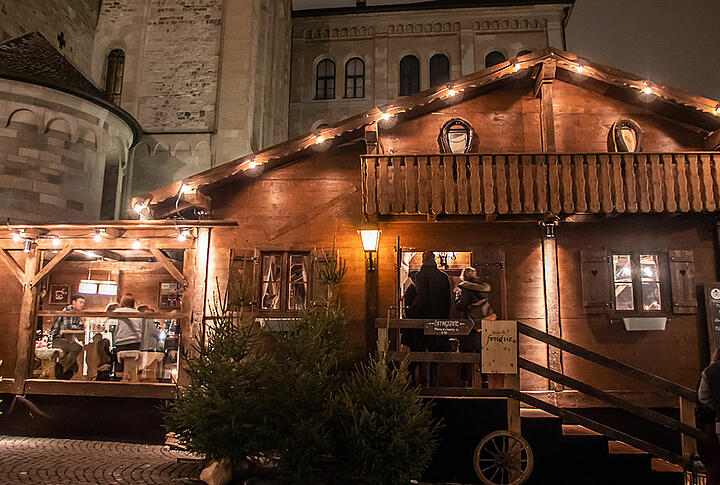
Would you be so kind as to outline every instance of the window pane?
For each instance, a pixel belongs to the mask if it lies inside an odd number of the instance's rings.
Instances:
[[[640,255],[640,260],[642,275],[642,281],[645,282],[655,281],[659,281],[658,270],[658,264],[657,255]]]
[[[450,80],[450,68],[449,59],[444,54],[435,54],[430,60],[430,86],[437,86],[445,83]]]
[[[644,282],[642,284],[643,310],[648,311],[659,311],[662,309],[660,293],[660,284],[657,282],[648,283]]]
[[[410,55],[403,57],[400,63],[400,96],[407,96],[419,92],[420,83],[419,74],[419,60],[414,55]]]
[[[282,255],[263,255],[261,307],[263,309],[280,309],[280,292]]]
[[[632,280],[631,255],[613,255],[613,264],[614,282],[631,282]]]
[[[504,54],[498,51],[493,51],[486,55],[485,64],[487,68],[499,64],[507,60]]]
[[[306,303],[308,275],[306,269],[306,255],[291,255],[290,258],[288,295],[288,309],[293,310],[298,310],[304,308]]]
[[[634,310],[634,306],[633,293],[632,283],[615,283],[615,309],[620,311],[627,310]]]

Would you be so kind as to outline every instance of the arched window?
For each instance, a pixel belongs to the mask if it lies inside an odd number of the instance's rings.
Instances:
[[[345,98],[364,98],[364,82],[365,78],[364,67],[364,62],[359,58],[352,58],[346,63],[345,72]]]
[[[335,65],[333,61],[328,59],[324,59],[317,65],[316,88],[316,99],[335,99]]]
[[[125,58],[124,52],[120,49],[113,49],[108,55],[107,59],[106,82],[106,86],[105,91],[110,101],[117,105],[120,105],[121,100]]]
[[[400,87],[399,96],[407,96],[419,92],[420,88],[420,75],[419,62],[418,58],[412,55],[407,55],[401,59],[400,66]]]
[[[430,58],[430,83],[431,87],[438,86],[447,83],[450,79],[450,63],[448,57],[442,54],[436,54]]]
[[[467,153],[471,150],[474,139],[474,131],[471,125],[466,120],[459,118],[453,118],[445,123],[442,127],[438,138],[438,142],[441,153]]]
[[[498,51],[493,51],[488,53],[485,59],[485,64],[486,68],[499,64],[507,60],[504,54]]]
[[[642,152],[642,136],[643,132],[640,126],[632,120],[628,119],[622,119],[617,121],[611,126],[608,138],[609,151],[614,152]]]
[[[517,53],[517,57],[523,56],[524,55],[532,53],[530,52],[532,51],[525,49],[527,50],[522,50]]]

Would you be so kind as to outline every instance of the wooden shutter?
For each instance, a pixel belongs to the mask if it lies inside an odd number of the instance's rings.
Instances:
[[[610,267],[609,259],[606,251],[602,250],[580,250],[581,266],[581,284],[583,301],[583,305],[587,313],[603,313],[612,308],[612,296],[610,290],[611,286],[610,275],[609,271]]]
[[[506,289],[505,260],[505,254],[503,249],[489,248],[472,248],[472,266],[476,269],[479,276],[491,284],[492,288],[488,299],[499,319],[507,318]]]
[[[676,314],[692,314],[697,313],[697,300],[695,283],[694,264],[694,258],[692,250],[670,250],[669,255],[670,276],[672,299],[672,312]]]
[[[231,256],[231,273],[230,277],[240,284],[248,286],[252,294],[253,305],[257,306],[259,294],[260,260],[260,252],[256,249],[233,249]]]

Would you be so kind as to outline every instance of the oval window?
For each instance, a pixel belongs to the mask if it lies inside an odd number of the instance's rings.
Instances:
[[[474,131],[471,125],[465,120],[459,118],[455,118],[448,121],[442,126],[438,140],[439,146],[442,153],[466,153],[470,152],[474,136]]]
[[[615,152],[638,152],[642,151],[642,130],[638,124],[632,120],[626,119],[615,121],[611,127],[609,135],[609,150]]]

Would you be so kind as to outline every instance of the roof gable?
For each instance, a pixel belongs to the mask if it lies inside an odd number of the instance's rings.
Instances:
[[[267,169],[293,162],[309,153],[320,143],[331,143],[335,145],[362,136],[364,128],[389,116],[397,117],[398,123],[420,116],[432,111],[482,94],[515,77],[537,75],[548,65],[553,65],[558,79],[634,104],[641,104],[651,111],[661,115],[696,127],[707,132],[713,132],[720,129],[720,104],[716,101],[652,82],[638,76],[580,58],[573,54],[553,48],[546,48],[497,65],[450,82],[446,85],[430,89],[410,96],[399,98],[388,104],[337,122],[317,134],[310,134],[290,140],[226,163],[156,190],[151,195],[151,204],[159,205],[176,196],[184,185],[195,191],[206,193],[239,177],[254,178],[252,170],[261,165]]]

